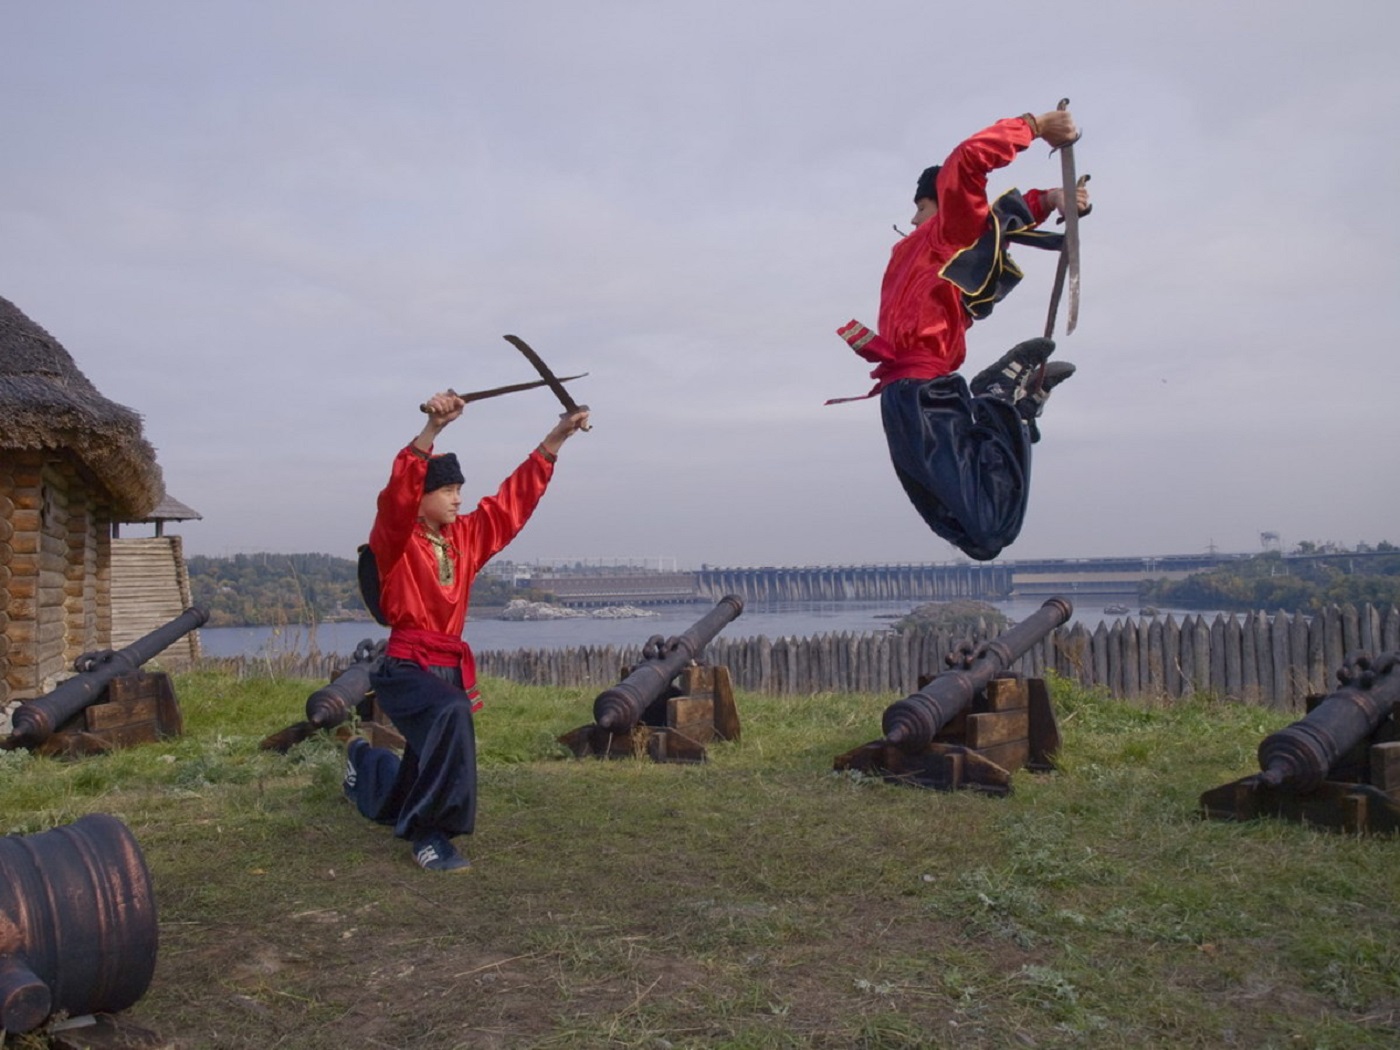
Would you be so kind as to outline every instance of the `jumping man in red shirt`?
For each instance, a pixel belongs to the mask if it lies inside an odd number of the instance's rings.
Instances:
[[[416,863],[430,871],[460,871],[471,863],[452,845],[451,838],[473,832],[476,806],[476,757],[472,713],[480,707],[472,652],[462,638],[473,579],[482,566],[519,534],[548,486],[561,445],[589,421],[587,409],[565,415],[492,497],[483,498],[472,512],[459,516],[463,476],[455,454],[432,455],[438,433],[461,415],[466,404],[452,392],[442,392],[427,400],[428,421],[419,435],[395,458],[388,484],[380,494],[369,545],[378,568],[380,609],[391,630],[381,670],[370,676],[379,705],[408,743],[403,757],[358,738],[350,742],[344,790],[365,817],[393,826],[397,836],[410,841]]]
[[[1032,443],[1040,438],[1036,421],[1051,390],[1074,372],[1072,364],[1046,361],[1055,346],[1041,337],[1019,344],[968,383],[957,372],[966,358],[965,332],[973,321],[985,317],[1022,277],[1006,252],[1008,241],[1058,249],[1063,238],[1036,228],[1064,204],[1062,189],[1012,191],[990,203],[985,189],[989,172],[1007,165],[1038,136],[1054,147],[1073,142],[1078,133],[1067,109],[1001,120],[959,144],[942,164],[923,171],[915,191],[914,231],[895,245],[882,282],[878,335],[854,320],[837,331],[857,353],[874,364],[875,388],[865,397],[881,396],[882,418],[895,470],[912,503],[934,532],[979,561],[995,558],[1020,532],[1029,490]],[[1082,215],[1089,201],[1083,187],[1075,204]]]

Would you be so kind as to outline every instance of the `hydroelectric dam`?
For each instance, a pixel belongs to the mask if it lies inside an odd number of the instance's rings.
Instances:
[[[1176,579],[1250,556],[1242,554],[1212,554],[1066,559],[1011,560],[986,563],[867,564],[863,565],[789,567],[703,567],[698,570],[665,572],[602,566],[571,570],[559,568],[537,570],[517,576],[517,583],[553,593],[565,605],[664,604],[691,601],[713,601],[732,593],[750,602],[943,601],[958,599],[995,600],[1083,595],[1134,600],[1143,580]]]

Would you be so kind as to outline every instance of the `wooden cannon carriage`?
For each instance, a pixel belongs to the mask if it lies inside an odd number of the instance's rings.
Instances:
[[[578,757],[648,757],[659,762],[699,762],[707,759],[707,746],[715,740],[738,741],[740,725],[728,668],[703,665],[698,661],[706,646],[743,611],[743,599],[730,594],[682,634],[665,640],[655,635],[644,645],[642,663],[623,669],[623,680],[601,693],[594,701],[594,721],[558,738]]]
[[[403,750],[405,741],[376,703],[370,677],[379,667],[384,657],[387,642],[364,639],[356,646],[350,663],[335,673],[328,684],[312,692],[305,703],[305,719],[265,738],[260,745],[261,749],[285,753],[318,731],[333,729],[345,723],[354,715],[359,719],[361,731],[374,746]]]
[[[1012,774],[1018,769],[1049,770],[1061,741],[1045,681],[1008,673],[1012,663],[1072,615],[1072,604],[1063,598],[1050,598],[1033,616],[975,649],[967,643],[946,658],[951,668],[925,682],[917,692],[887,708],[881,721],[885,736],[836,757],[833,764],[836,771],[855,771],[896,782],[942,790],[971,789],[998,795],[1010,793]]]
[[[1258,750],[1260,772],[1204,792],[1199,800],[1204,818],[1245,821],[1266,815],[1353,833],[1392,833],[1400,831],[1400,669],[1400,652],[1388,652],[1374,658],[1366,653],[1353,654],[1337,673],[1340,688],[1325,696],[1308,696],[1306,717],[1263,739]]]
[[[194,605],[185,612],[121,650],[107,650],[82,654],[75,662],[76,675],[60,683],[51,693],[23,703],[13,712],[11,733],[0,741],[0,750],[27,748],[45,754],[77,755],[94,753],[182,734],[182,719],[168,674],[142,672],[141,666],[207,620],[208,612]]]

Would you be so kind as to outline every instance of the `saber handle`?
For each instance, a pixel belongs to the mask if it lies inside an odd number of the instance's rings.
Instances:
[[[1090,214],[1094,208],[1092,202],[1082,211],[1077,211],[1077,194],[1076,192],[1075,205],[1078,217],[1082,218]],[[1086,185],[1090,179],[1090,175],[1086,173],[1078,177],[1076,188],[1081,188]],[[1065,223],[1065,212],[1062,210],[1060,215],[1056,219],[1056,225]]]

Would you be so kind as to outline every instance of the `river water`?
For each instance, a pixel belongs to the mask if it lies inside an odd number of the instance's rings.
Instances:
[[[641,644],[654,633],[668,637],[686,630],[713,607],[708,602],[654,607],[655,617],[617,619],[588,617],[523,622],[470,618],[464,635],[475,650],[557,649],[588,646]],[[919,602],[824,602],[749,603],[740,617],[724,629],[723,636],[735,639],[754,637],[807,637],[832,633],[872,633],[887,630],[891,620],[906,614]],[[388,629],[371,622],[337,622],[315,626],[202,628],[199,633],[203,652],[209,657],[270,656],[285,652],[306,652],[312,643],[322,653],[351,654],[360,640],[385,638]],[[1116,618],[1104,612],[1103,600],[1086,596],[1082,606],[1077,606],[1070,623],[1081,623],[1092,630],[1102,621]],[[1013,621],[1023,620],[1044,604],[1037,600],[990,602]]]

